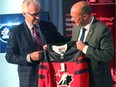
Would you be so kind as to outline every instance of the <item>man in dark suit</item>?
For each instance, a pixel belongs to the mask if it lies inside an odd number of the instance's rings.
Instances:
[[[66,39],[58,33],[55,26],[50,22],[40,21],[40,16],[41,14],[40,9],[40,5],[38,1],[39,0],[24,0],[22,4],[22,13],[25,18],[25,21],[19,25],[17,26],[13,29],[11,29],[9,38],[8,43],[8,45],[6,51],[6,59],[9,63],[18,64],[18,70],[20,85],[20,87],[37,87],[38,71],[38,66],[40,61],[42,57],[42,50],[37,50],[34,42],[32,28],[35,25],[39,27],[39,31],[43,47],[46,44],[60,43],[62,41],[67,41],[67,39]]]
[[[72,21],[76,22],[75,23],[74,27],[73,25],[72,35],[72,39],[70,40],[75,41],[75,40],[77,41],[76,43],[77,49],[81,50],[85,55],[87,57],[90,73],[90,87],[112,87],[112,80],[111,76],[109,63],[112,59],[114,54],[114,50],[113,46],[112,35],[110,29],[104,24],[98,20],[94,17],[92,16],[91,12],[91,8],[87,2],[83,1],[80,1],[78,2],[72,6],[70,15],[71,13]],[[80,41],[81,34],[82,32],[82,28],[83,28],[87,29],[85,31],[84,41]]]

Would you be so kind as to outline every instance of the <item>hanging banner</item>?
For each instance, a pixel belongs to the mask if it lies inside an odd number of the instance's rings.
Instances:
[[[72,33],[71,30],[72,32],[72,27],[74,23],[74,22],[71,21],[70,10],[73,4],[79,1],[80,0],[65,0],[61,1],[63,2],[63,27],[64,31],[63,31],[65,36],[69,37],[70,39],[72,35],[70,34]]]
[[[115,38],[116,38],[115,35],[116,27],[115,23],[116,25],[115,20],[115,4],[116,6],[115,0],[86,0],[90,5],[92,8],[92,12],[93,16],[94,16],[101,21],[107,25],[110,29],[111,30],[114,43],[115,47],[115,52],[114,54],[116,54],[116,47]],[[64,31],[64,35],[70,38],[71,38],[72,34],[72,28],[74,23],[71,21],[70,10],[73,4],[74,4],[80,0],[63,0],[63,24],[64,22],[63,27]],[[114,59],[111,63],[111,71],[112,77],[114,81],[115,85],[116,83],[116,55],[114,57]]]

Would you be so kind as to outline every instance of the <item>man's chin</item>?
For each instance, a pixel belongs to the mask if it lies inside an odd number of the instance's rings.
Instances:
[[[75,22],[76,26],[81,27],[83,25],[76,23]]]
[[[34,23],[35,25],[39,23],[39,21],[35,21]]]
[[[76,26],[80,26],[77,22],[76,25]]]

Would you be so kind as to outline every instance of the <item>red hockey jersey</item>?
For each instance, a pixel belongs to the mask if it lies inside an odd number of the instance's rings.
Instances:
[[[75,42],[69,42],[65,44],[60,44],[59,46],[59,43],[56,47],[56,45],[49,45],[47,52],[47,55],[45,57],[40,63],[38,74],[38,87],[89,87],[89,74],[87,60],[82,52],[78,50],[77,49],[75,45]]]

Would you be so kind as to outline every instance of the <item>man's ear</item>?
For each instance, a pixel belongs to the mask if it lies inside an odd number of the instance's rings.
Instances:
[[[83,14],[84,21],[85,20],[88,18],[88,14]]]
[[[26,13],[25,15],[25,12],[22,12],[22,13],[25,18]]]

